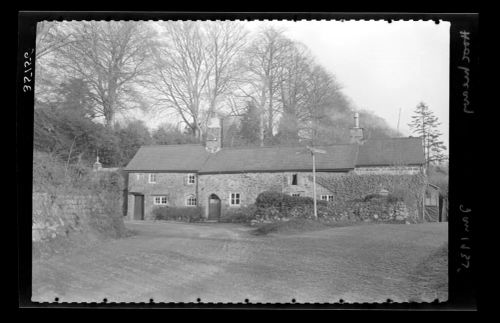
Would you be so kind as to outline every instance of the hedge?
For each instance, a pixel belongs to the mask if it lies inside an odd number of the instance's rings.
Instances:
[[[155,220],[173,220],[189,222],[198,222],[202,220],[202,211],[201,207],[175,207],[166,206],[162,207],[158,207],[152,210],[153,214]]]
[[[295,207],[310,205],[313,205],[314,199],[310,197],[292,196],[286,194],[273,191],[264,191],[258,195],[255,203],[257,207],[262,208],[267,208],[271,207],[278,208],[282,210],[289,210]],[[317,205],[326,206],[328,202],[321,200],[317,200]]]

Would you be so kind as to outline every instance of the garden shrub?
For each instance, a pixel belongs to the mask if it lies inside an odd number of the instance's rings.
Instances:
[[[386,200],[388,203],[392,203],[403,202],[404,200],[403,196],[399,195],[400,194],[396,194],[392,193],[394,194],[389,194],[386,199]]]
[[[386,196],[379,194],[370,194],[366,195],[363,199],[356,200],[354,201],[369,202],[373,200],[380,200],[381,202],[390,203],[395,203],[400,202],[404,200],[403,195],[399,192],[394,192]]]
[[[272,191],[264,191],[257,196],[255,203],[258,207],[263,208],[281,206],[282,201],[284,196],[284,194],[278,192]]]
[[[259,194],[257,198],[255,203],[257,207],[262,208],[267,208],[271,207],[278,208],[283,211],[286,211],[298,206],[313,205],[314,201],[312,197],[302,197],[300,196],[296,197],[288,195],[288,194],[271,191],[266,191]],[[327,202],[322,200],[317,200],[317,205],[321,205],[326,206]]]
[[[373,199],[380,198],[383,196],[379,194],[369,194],[365,196],[361,201],[366,202],[371,201]]]
[[[55,157],[51,155],[34,151],[33,158],[33,192],[46,192],[55,195],[58,188],[64,188],[70,185],[70,177],[66,176],[65,165]]]
[[[172,220],[188,222],[198,222],[202,220],[202,212],[201,207],[177,207],[166,206],[162,207],[158,207],[153,210],[153,215],[155,220]]]

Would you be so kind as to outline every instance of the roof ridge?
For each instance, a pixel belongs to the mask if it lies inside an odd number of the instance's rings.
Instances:
[[[203,147],[204,146],[200,143],[201,144],[167,144],[169,145],[162,144],[144,145],[143,145],[139,148],[161,147],[169,147],[176,146],[174,147],[187,146],[199,146]]]
[[[410,136],[406,137],[400,137],[382,138],[371,138],[366,140],[369,141],[373,141],[377,140],[379,141],[386,140],[384,141],[395,140],[412,139],[422,139],[422,137],[417,137]]]
[[[235,150],[256,149],[267,149],[271,148],[275,149],[284,148],[293,148],[297,149],[306,148],[306,146],[295,145],[293,146],[289,145],[291,146],[265,146],[245,147],[222,147],[221,150]],[[323,145],[311,146],[314,147],[324,147],[345,146],[355,146],[355,144],[343,143],[341,144],[337,144]]]

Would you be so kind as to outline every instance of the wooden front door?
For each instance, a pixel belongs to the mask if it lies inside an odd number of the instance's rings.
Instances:
[[[144,195],[135,195],[134,198],[134,219],[137,220],[144,220]]]
[[[209,198],[209,210],[208,219],[211,220],[219,220],[221,212],[221,202],[218,196],[214,194],[211,194]]]

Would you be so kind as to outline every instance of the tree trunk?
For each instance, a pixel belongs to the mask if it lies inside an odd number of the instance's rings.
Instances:
[[[104,108],[104,111],[105,125],[107,128],[111,128],[113,124],[114,120],[114,111],[109,106],[109,104],[106,104]]]
[[[111,79],[108,84],[108,93],[107,97],[105,101],[105,107],[104,107],[106,126],[109,128],[111,128],[113,124],[116,110],[115,112],[116,107],[115,106],[116,96],[117,86],[117,82],[115,78],[111,78]]]
[[[260,134],[259,132],[260,138],[260,146],[263,147],[264,145],[264,116],[262,113],[260,116]]]

